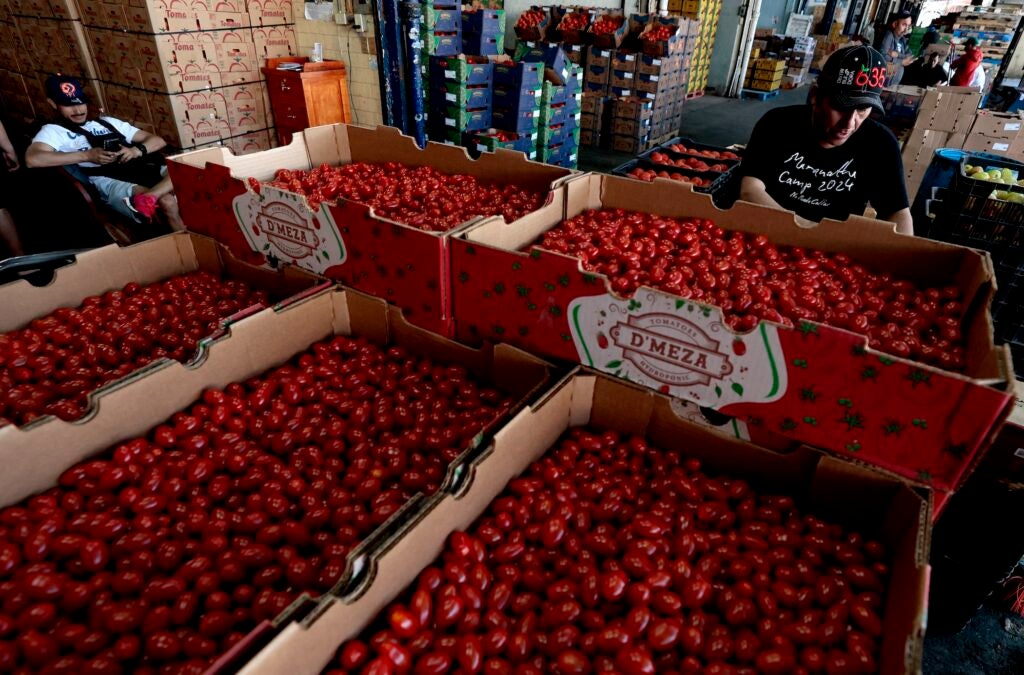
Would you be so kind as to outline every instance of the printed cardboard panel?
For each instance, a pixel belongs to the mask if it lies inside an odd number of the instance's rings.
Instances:
[[[994,346],[988,312],[993,276],[990,258],[977,251],[896,234],[890,224],[856,218],[843,224],[827,221],[814,228],[798,228],[789,213],[742,203],[725,212],[714,207],[709,197],[667,180],[639,184],[628,179],[592,175],[566,184],[564,212],[551,205],[523,219],[515,231],[489,219],[475,226],[452,242],[453,296],[457,338],[468,343],[500,336],[538,354],[575,361],[734,416],[747,423],[881,468],[941,490],[954,490],[968,474],[986,439],[1008,410],[1012,380],[1007,348]],[[604,276],[583,272],[578,259],[530,247],[537,238],[564,218],[601,206],[712,220],[725,229],[760,232],[779,243],[844,253],[874,268],[935,286],[957,284],[970,308],[963,331],[967,341],[967,370],[965,376],[878,353],[866,347],[866,337],[807,321],[792,329],[766,321],[747,334],[735,334],[724,325],[719,309],[643,287],[630,298],[616,296]],[[514,295],[492,293],[495,286],[520,290]]]
[[[294,23],[293,5],[292,0],[247,0],[250,22],[253,27],[290,24]]]
[[[1001,113],[989,111],[978,111],[970,131],[970,136],[979,135],[994,139],[1000,139],[1012,141],[1021,135],[1023,119],[1019,114],[1011,113]]]
[[[325,163],[336,165],[360,161],[395,161],[415,166],[433,166],[448,173],[468,173],[486,180],[513,182],[537,189],[552,189],[574,172],[528,161],[522,153],[501,149],[472,161],[464,149],[431,142],[423,151],[396,129],[381,126],[373,129],[338,124],[314,128],[295,135],[290,145],[240,158],[221,148],[182,155],[168,162],[183,218],[196,231],[215,237],[247,260],[262,263],[272,260],[291,262],[397,304],[411,322],[446,335],[451,329],[447,246],[453,233],[428,232],[380,218],[369,207],[353,202],[321,205],[314,213],[305,198],[263,185],[255,192],[246,180],[269,180],[278,169],[307,169]]]
[[[294,26],[273,26],[275,27],[257,28],[252,29],[253,40],[256,47],[257,65],[261,67],[265,64],[265,59],[272,58],[281,58],[289,56],[294,56],[298,53],[297,44],[297,37]]]
[[[723,436],[678,414],[672,400],[584,370],[556,386],[539,404],[520,412],[499,431],[485,451],[467,461],[465,484],[449,485],[429,502],[416,519],[412,518],[368,557],[365,575],[323,598],[319,607],[298,622],[291,622],[239,672],[243,675],[269,675],[294,670],[313,673],[326,669],[341,644],[358,636],[441,552],[451,532],[468,529],[517,475],[543,456],[567,428],[586,424],[644,436],[654,445],[698,460],[710,471],[750,480],[768,492],[806,497],[809,511],[881,539],[893,556],[884,610],[879,672],[884,675],[920,672],[925,626],[929,571],[927,562],[930,543],[929,500],[902,484],[801,447],[789,452],[778,452]]]

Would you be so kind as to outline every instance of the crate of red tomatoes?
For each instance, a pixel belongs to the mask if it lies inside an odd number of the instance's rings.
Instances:
[[[755,435],[761,428],[861,461],[940,490],[951,491],[961,484],[1010,408],[1013,377],[1008,350],[994,345],[989,308],[995,284],[990,257],[973,249],[896,234],[892,224],[856,217],[842,223],[826,221],[813,228],[798,227],[791,213],[741,202],[727,212],[716,208],[709,197],[672,181],[643,182],[604,175],[590,175],[566,185],[564,209],[553,203],[511,227],[493,218],[466,230],[452,244],[452,267],[456,336],[462,341],[505,340],[539,354],[578,362],[737,418]]]
[[[451,329],[447,243],[451,235],[475,220],[495,215],[511,223],[551,201],[554,188],[577,172],[526,160],[522,153],[499,149],[472,160],[465,149],[431,142],[421,150],[411,138],[390,127],[365,128],[339,124],[308,129],[287,146],[238,158],[223,148],[196,151],[172,158],[169,165],[182,215],[192,230],[217,238],[238,255],[261,264],[292,263],[399,305],[412,322],[446,335]]]
[[[180,232],[123,248],[113,245],[62,257],[58,268],[52,270],[47,262],[33,272],[37,285],[23,279],[0,286],[0,403],[0,449],[14,464],[33,464],[20,458],[45,455],[75,456],[81,448],[115,427],[129,432],[141,430],[138,420],[121,405],[132,396],[136,383],[156,371],[190,372],[203,363],[209,343],[223,334],[227,326],[256,311],[329,282],[296,266],[272,270],[243,263],[209,237]],[[154,410],[174,411],[174,399],[159,395],[146,403]]]
[[[445,482],[449,471],[548,386],[548,365],[506,345],[476,351],[406,323],[397,308],[356,292],[329,288],[242,319],[208,347],[203,363],[192,369],[165,368],[104,399],[95,420],[103,427],[74,452],[58,443],[15,453],[0,447],[6,477],[0,485],[0,521],[25,533],[0,540],[4,580],[0,601],[25,627],[0,636],[0,661],[5,671],[205,672],[218,660],[259,647],[291,612],[310,607],[304,601],[347,586],[361,559],[391,528],[413,518]]]
[[[715,193],[723,183],[725,172],[713,170],[707,165],[695,158],[680,158],[678,164],[665,153],[655,153],[661,161],[655,161],[652,157],[648,156],[626,162],[613,170],[611,174],[649,182],[659,178],[664,178],[690,185],[697,191],[705,193]]]
[[[324,597],[315,611],[291,623],[239,672],[245,675],[280,673],[471,672],[575,673],[856,672],[892,675],[920,671],[928,584],[929,501],[903,483],[882,477],[805,448],[783,455],[719,435],[677,417],[669,398],[585,370],[559,385],[542,403],[515,417],[466,468],[462,481],[439,493],[418,521],[394,536],[382,554],[366,561],[363,581],[342,597]]]

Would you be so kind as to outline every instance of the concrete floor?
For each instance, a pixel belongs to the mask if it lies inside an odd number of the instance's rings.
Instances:
[[[997,599],[993,597],[987,605],[980,608],[974,618],[958,633],[950,635],[931,631],[925,641],[923,672],[927,675],[1024,675],[1024,618],[1003,611]],[[766,101],[732,99],[715,96],[704,96],[687,102],[679,135],[710,145],[726,146],[746,143],[755,124],[766,111],[775,107],[800,104],[806,101],[808,87],[783,91],[777,96]],[[631,159],[633,155],[589,148],[581,148],[579,166],[581,170],[607,172]]]

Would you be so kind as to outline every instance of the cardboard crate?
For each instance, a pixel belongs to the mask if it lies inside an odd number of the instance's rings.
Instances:
[[[109,393],[104,399],[104,406],[86,429],[64,431],[83,435],[74,451],[57,441],[39,461],[19,461],[0,493],[0,503],[11,506],[31,494],[54,485],[61,473],[82,461],[105,452],[118,443],[140,436],[167,420],[171,412],[196,404],[205,389],[219,388],[257,376],[310,349],[312,345],[337,335],[363,338],[382,346],[396,346],[414,355],[462,366],[476,377],[512,397],[512,414],[547,385],[549,366],[534,357],[504,346],[476,351],[404,323],[399,313],[381,300],[339,289],[326,289],[310,297],[258,313],[233,325],[224,337],[209,344],[204,362],[195,367],[169,364],[132,383]],[[361,539],[363,549],[355,548],[346,556],[350,565],[403,517],[399,515],[383,522]],[[477,445],[487,440],[511,415],[503,414],[484,425],[480,435],[462,447],[460,457],[473,453]],[[398,514],[413,514],[429,500],[422,492],[407,500]],[[248,637],[257,639],[277,633],[265,623],[253,629]],[[3,449],[10,462],[39,448],[35,446],[16,456]],[[284,620],[294,609],[288,608],[278,619]],[[342,587],[347,581],[344,573],[337,586]],[[185,517],[172,516],[179,523]]]
[[[423,36],[424,50],[426,54],[434,56],[456,56],[462,53],[462,38],[461,33],[445,33],[424,31]]]
[[[531,109],[518,110],[499,107],[494,107],[492,111],[492,123],[494,128],[521,133],[537,133],[539,125],[540,110],[539,106]]]
[[[297,37],[294,26],[276,26],[256,28],[252,29],[253,41],[256,47],[258,63],[262,66],[264,59],[294,56],[298,55],[297,42]]]
[[[504,491],[509,482],[547,454],[568,427],[584,425],[644,436],[653,446],[698,460],[707,472],[750,481],[761,492],[796,496],[802,510],[880,539],[892,553],[891,576],[885,594],[879,668],[883,675],[920,671],[928,591],[929,501],[904,485],[803,448],[785,454],[726,437],[697,423],[681,418],[675,402],[583,370],[556,387],[541,403],[517,415],[495,436],[492,446],[470,460],[466,480],[454,482],[436,497],[415,521],[411,520],[372,555],[365,574],[348,587],[346,594],[327,596],[305,621],[289,623],[277,638],[251,660],[240,675],[261,675],[297,669],[317,673],[335,659],[336,649],[372,625],[377,615],[414,583],[419,572],[436,561],[453,531],[466,531]]]
[[[438,87],[433,80],[430,84],[430,107],[432,111],[443,111],[446,106],[456,106],[466,110],[491,108],[493,91],[490,85],[468,86],[453,82],[449,83],[441,79]]]
[[[244,0],[249,13],[250,23],[253,27],[263,27],[275,25],[284,25],[295,24],[295,15],[293,7],[293,0]]]
[[[496,81],[494,71],[496,65],[486,59],[463,55],[453,57],[443,56],[431,56],[429,60],[429,82],[432,87],[443,81],[452,82],[467,86],[488,85]],[[504,84],[506,80],[504,78],[499,81]]]
[[[595,66],[606,70],[610,69],[615,52],[615,49],[603,48],[591,45],[587,48],[586,67]]]
[[[471,31],[485,35],[492,36],[505,33],[505,10],[483,9],[475,9],[475,10],[462,12],[462,25],[464,31]]]
[[[544,79],[544,70],[541,64],[521,62],[516,64],[500,63],[494,65],[493,81],[496,87],[501,87],[509,90],[530,91],[541,89]]]
[[[607,87],[611,81],[613,71],[608,66],[588,65],[584,70],[584,82],[586,85],[595,84],[600,84]]]
[[[616,134],[611,136],[612,149],[616,151],[634,154],[644,151],[648,148],[650,141],[650,136],[637,137],[620,135]]]
[[[485,35],[471,31],[463,32],[463,46],[465,53],[474,55],[487,56],[496,56],[504,53],[504,34],[489,35]]]
[[[183,219],[193,230],[222,240],[232,251],[253,252],[319,272],[352,287],[387,299],[402,308],[411,322],[445,335],[451,328],[448,246],[453,232],[435,233],[376,217],[368,207],[349,200],[341,204],[324,204],[313,213],[303,197],[264,185],[257,194],[246,179],[269,180],[278,169],[310,169],[324,163],[338,165],[353,162],[399,162],[414,166],[432,166],[446,173],[467,173],[489,181],[513,182],[530,188],[553,190],[574,173],[527,161],[520,152],[500,150],[472,161],[464,149],[431,144],[421,151],[412,139],[389,127],[371,129],[338,124],[313,128],[295,136],[289,145],[239,158],[222,149],[205,150],[172,157],[168,163]]]
[[[498,85],[494,90],[492,95],[493,107],[509,111],[517,114],[522,112],[539,111],[542,103],[542,88],[524,89],[506,89]]]
[[[636,84],[636,74],[632,71],[624,71],[612,70],[609,81],[610,88],[617,89],[633,89]]]
[[[616,49],[621,45],[626,36],[629,29],[629,22],[621,12],[615,11],[599,10],[594,13],[594,23],[598,22],[602,17],[609,16],[616,16],[622,18],[622,23],[617,30],[612,33],[608,33],[599,35],[593,33],[593,22],[588,29],[591,41],[594,47],[602,49]]]
[[[53,271],[51,283],[38,287],[23,279],[0,286],[0,301],[6,309],[0,320],[0,331],[14,331],[62,307],[78,307],[85,298],[120,289],[131,282],[147,285],[174,276],[199,271],[209,272],[219,277],[244,281],[253,288],[265,290],[275,302],[325,284],[322,278],[293,266],[272,270],[246,263],[210,238],[189,233],[175,233],[126,247],[111,245],[78,253],[72,262]],[[24,457],[40,448],[49,448],[48,456],[71,463],[104,446],[100,439],[111,433],[136,434],[145,429],[124,409],[133,399],[122,396],[144,373],[156,370],[193,370],[201,367],[211,342],[218,339],[219,333],[205,337],[186,365],[169,359],[160,359],[138,371],[112,381],[89,394],[89,410],[82,419],[71,422],[48,416],[22,427],[11,424],[0,427],[0,453],[9,457]],[[4,484],[2,503],[9,503],[43,489],[57,478],[55,473],[36,462],[19,462]],[[181,406],[169,397],[158,396],[145,402],[150,414],[165,418]],[[227,326],[259,308],[252,307],[222,321]]]
[[[795,226],[792,214],[740,202],[729,211],[717,210],[710,199],[672,181],[648,183],[593,174],[565,185],[566,208],[550,205],[520,221],[515,230],[492,218],[472,227],[452,245],[452,276],[467,280],[455,285],[456,336],[467,343],[494,338],[496,329],[519,346],[551,357],[581,362],[717,410],[762,428],[878,467],[945,492],[956,489],[968,475],[994,429],[1003,419],[1011,402],[1012,372],[1006,347],[994,347],[988,307],[993,291],[992,261],[984,253],[947,244],[895,234],[893,225],[855,217],[844,223],[825,221],[813,229]],[[871,267],[933,286],[958,285],[969,311],[964,326],[968,355],[965,375],[882,354],[867,347],[866,337],[809,321],[792,328],[766,322],[743,336],[722,328],[720,310],[645,287],[631,299],[614,295],[603,276],[583,272],[577,259],[537,249],[526,252],[543,232],[588,208],[620,208],[680,217],[710,219],[724,229],[763,233],[776,243],[843,253]],[[501,282],[508,287],[539,288],[549,279],[566,279],[542,302],[530,295],[517,302],[487,297],[480,291]],[[927,391],[918,386],[923,377],[928,382]],[[519,326],[531,327],[524,336]]]
[[[428,5],[423,7],[422,15],[424,30],[431,32],[441,32],[452,33],[461,32],[463,28],[461,10],[457,8],[442,8],[436,9]]]
[[[939,86],[926,92],[921,102],[915,127],[942,131],[967,133],[973,124],[982,96],[979,92],[966,87],[949,87]]]
[[[587,129],[585,128],[581,130],[580,143],[581,146],[590,147],[600,147],[602,142],[602,135],[600,129]]]

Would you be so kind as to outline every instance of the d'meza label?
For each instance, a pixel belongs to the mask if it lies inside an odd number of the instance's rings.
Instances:
[[[786,391],[786,370],[776,327],[764,323],[748,334],[735,334],[723,323],[719,309],[656,292],[640,291],[630,300],[607,295],[578,298],[570,302],[569,317],[572,336],[581,363],[657,390],[714,408],[738,402],[766,403],[780,399]]]
[[[233,208],[239,226],[254,250],[284,262],[289,262],[315,272],[320,272],[343,263],[347,257],[347,251],[339,231],[328,209],[322,204],[317,212],[312,212],[305,200],[296,194],[264,186],[259,194],[249,191],[235,198]]]

